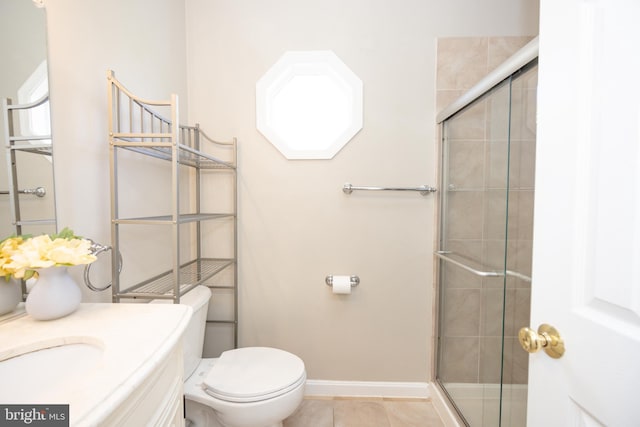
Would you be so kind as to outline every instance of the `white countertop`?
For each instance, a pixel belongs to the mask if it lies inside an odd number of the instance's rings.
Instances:
[[[70,404],[70,425],[95,425],[105,418],[129,396],[169,353],[181,337],[192,315],[191,307],[178,304],[92,304],[81,304],[77,311],[64,318],[48,321],[36,321],[19,308],[12,314],[0,318],[0,364],[7,359],[37,350],[69,344],[91,344],[101,351],[95,361],[78,376],[65,379],[56,389],[33,394],[41,401],[27,402],[15,391],[17,387],[3,381],[0,391],[0,403],[5,404]]]

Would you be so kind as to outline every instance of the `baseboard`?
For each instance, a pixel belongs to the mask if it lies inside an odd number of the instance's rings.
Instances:
[[[305,395],[310,397],[315,396],[338,396],[361,397],[377,397],[400,398],[430,398],[430,387],[429,383],[412,382],[380,382],[356,381],[306,380]]]
[[[528,386],[524,384],[489,384],[485,383],[481,384],[459,383],[447,383],[447,389],[455,399],[481,399],[483,400],[492,399],[496,400],[502,398],[503,401],[515,400],[518,401],[527,401],[527,396]]]
[[[443,422],[445,427],[460,427],[463,425],[450,405],[447,398],[440,389],[437,384],[431,382],[430,386],[431,396],[431,400],[435,408]]]

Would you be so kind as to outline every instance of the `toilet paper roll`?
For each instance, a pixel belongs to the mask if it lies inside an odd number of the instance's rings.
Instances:
[[[333,275],[332,288],[334,294],[351,294],[351,280],[350,276],[339,276]]]

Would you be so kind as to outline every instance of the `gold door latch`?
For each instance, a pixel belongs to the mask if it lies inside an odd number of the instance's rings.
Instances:
[[[537,332],[529,327],[525,327],[521,328],[518,335],[519,341],[523,349],[530,353],[535,353],[542,349],[552,358],[561,358],[565,351],[564,343],[558,332],[554,327],[547,324],[541,324]]]

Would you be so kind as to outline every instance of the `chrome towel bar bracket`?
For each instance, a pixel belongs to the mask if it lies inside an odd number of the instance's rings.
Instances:
[[[46,194],[46,189],[43,187],[35,187],[37,188],[18,190],[19,195],[20,194],[32,194],[38,197],[44,197]],[[4,191],[0,191],[0,194],[5,194],[7,195],[11,193],[7,190],[2,190]]]
[[[347,194],[351,194],[354,190],[377,191],[411,191],[420,192],[421,195],[425,196],[429,194],[437,191],[437,189],[433,187],[427,185],[423,185],[418,187],[385,187],[363,186],[354,186],[349,183],[345,183],[343,187],[343,192]]]

